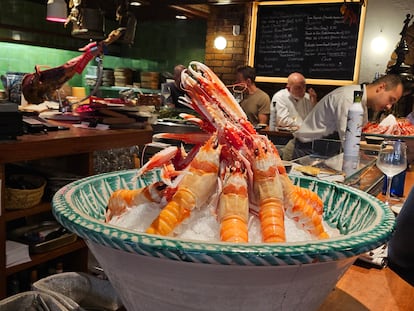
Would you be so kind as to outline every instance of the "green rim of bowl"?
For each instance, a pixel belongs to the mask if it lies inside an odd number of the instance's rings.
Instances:
[[[239,244],[219,242],[202,242],[148,234],[134,231],[110,225],[104,222],[104,212],[107,201],[110,195],[114,190],[123,188],[134,189],[158,177],[151,175],[145,180],[135,178],[137,170],[128,170],[101,174],[89,177],[70,183],[57,191],[53,198],[53,212],[57,220],[65,227],[85,239],[109,247],[140,255],[156,257],[188,262],[233,265],[252,265],[256,266],[308,264],[318,262],[324,262],[353,257],[376,248],[389,240],[394,228],[395,218],[392,212],[386,205],[376,198],[362,191],[341,184],[322,181],[311,177],[290,176],[294,183],[317,191],[322,198],[325,204],[354,205],[362,204],[366,208],[360,213],[356,210],[352,213],[342,207],[342,213],[330,212],[324,212],[324,220],[345,232],[355,230],[349,234],[324,240],[267,244]],[[361,225],[354,219],[360,219],[359,223],[368,222],[362,230],[358,229]],[[343,195],[336,197],[330,194],[332,189]],[[317,189],[322,189],[323,194]]]

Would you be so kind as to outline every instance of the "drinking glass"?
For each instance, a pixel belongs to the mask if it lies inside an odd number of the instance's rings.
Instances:
[[[392,181],[392,178],[406,169],[407,165],[407,157],[406,150],[407,148],[405,143],[400,141],[387,141],[383,143],[382,148],[379,153],[376,163],[377,167],[386,175],[387,179],[387,189],[386,193],[385,204],[390,205],[390,193]]]
[[[169,85],[165,83],[164,82],[161,86],[161,93],[163,100],[163,105],[166,106],[170,103],[171,99],[171,91]]]
[[[247,85],[244,83],[237,83],[235,84],[227,86],[232,89],[232,92],[233,96],[238,103],[239,103],[243,100],[244,94],[247,88]]]

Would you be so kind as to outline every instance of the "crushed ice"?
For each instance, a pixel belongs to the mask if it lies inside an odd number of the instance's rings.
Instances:
[[[206,208],[193,210],[190,217],[176,228],[173,235],[179,238],[202,241],[215,242],[220,241],[220,226],[218,222],[213,208],[209,207]],[[121,227],[140,232],[144,232],[158,215],[160,211],[159,205],[155,204],[145,204],[129,208],[124,214],[115,217],[108,223]],[[317,238],[313,237],[306,231],[301,228],[294,220],[290,219],[285,216],[285,224],[286,242],[296,242],[316,240]],[[249,243],[261,243],[261,235],[260,222],[257,216],[250,215],[249,224]],[[330,237],[335,237],[340,235],[339,231],[324,223],[324,227]]]

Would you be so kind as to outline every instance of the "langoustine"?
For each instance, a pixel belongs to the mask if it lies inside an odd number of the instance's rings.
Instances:
[[[219,159],[221,146],[215,142],[215,138],[213,135],[208,142],[201,148],[189,166],[188,173],[184,175],[175,192],[171,199],[163,209],[147,230],[147,233],[166,235],[172,232],[175,227],[185,219],[189,217],[191,212],[194,208],[203,206],[216,188],[217,178],[219,167]]]
[[[237,243],[242,242],[248,242],[248,227],[249,213],[248,190],[248,186],[245,172],[242,169],[240,163],[236,162],[233,168],[226,167],[223,177],[223,185],[218,204],[218,220],[220,224],[220,239],[225,242],[233,242]]]
[[[214,192],[219,192],[217,217],[220,224],[220,236],[222,241],[237,242],[248,242],[246,209],[259,216],[263,242],[282,242],[286,241],[284,223],[285,214],[299,223],[301,227],[315,237],[320,238],[329,237],[322,225],[322,206],[319,196],[307,189],[299,189],[290,181],[277,150],[267,137],[257,133],[241,108],[229,91],[213,72],[204,64],[197,62],[191,62],[189,68],[182,72],[182,85],[188,95],[187,104],[199,114],[200,118],[187,115],[185,117],[201,127],[209,135],[174,134],[164,133],[157,136],[165,138],[179,138],[196,144],[195,151],[190,152],[185,158],[172,156],[165,158],[165,163],[179,167],[184,163],[188,163],[180,173],[179,182],[175,185],[167,187],[167,193],[173,193],[146,232],[163,235],[174,235],[174,229],[186,219],[195,208],[203,208]],[[147,169],[162,164],[151,159],[138,174],[143,174]]]

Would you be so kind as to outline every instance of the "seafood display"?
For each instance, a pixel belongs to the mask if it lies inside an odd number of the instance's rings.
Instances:
[[[189,108],[193,109],[200,117],[187,114],[181,116],[200,127],[203,132],[181,134],[167,133],[155,134],[159,138],[178,139],[195,146],[188,154],[182,148],[169,147],[154,155],[138,172],[138,177],[155,169],[161,170],[162,179],[142,189],[132,190],[119,189],[111,194],[106,213],[106,221],[110,222],[127,214],[126,210],[145,207],[138,202],[151,202],[159,206],[159,212],[147,229],[147,233],[174,237],[176,228],[186,220],[196,210],[203,209],[207,206],[213,206],[215,215],[220,226],[220,237],[222,241],[244,243],[249,241],[248,228],[250,217],[258,217],[261,229],[262,241],[270,243],[286,241],[284,220],[285,216],[297,222],[299,228],[308,232],[316,239],[328,239],[328,234],[324,228],[322,219],[323,203],[316,193],[295,185],[291,182],[276,148],[266,136],[258,134],[235,99],[219,78],[206,65],[193,61],[182,74],[182,86],[187,95],[183,99]]]
[[[383,125],[380,123],[376,123],[368,122],[363,128],[362,132],[368,134],[382,134],[386,135],[407,136],[414,136],[414,125],[407,119],[396,119],[395,123],[387,125]]]

